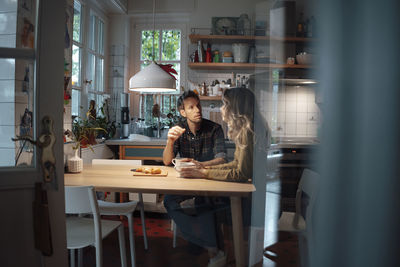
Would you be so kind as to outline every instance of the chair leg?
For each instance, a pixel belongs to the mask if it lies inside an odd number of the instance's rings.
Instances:
[[[70,249],[70,265],[71,267],[75,267],[75,249]]]
[[[146,230],[145,219],[144,210],[144,206],[142,194],[143,193],[139,193],[139,198],[140,210],[142,226],[144,242],[144,247],[146,251],[148,248],[148,243]]]
[[[125,240],[124,233],[124,228],[122,224],[118,227],[119,244],[120,248],[121,264],[122,267],[126,267],[127,266],[126,259]]]
[[[95,242],[95,246],[96,260],[96,267],[101,267],[103,266],[103,262],[102,253],[103,253],[102,244],[100,244],[98,243],[103,241],[101,239],[99,242]]]
[[[78,267],[83,267],[83,248],[79,248],[81,249],[78,249]]]
[[[133,219],[132,214],[128,214],[130,215],[127,215],[128,220],[129,232],[130,251],[131,257],[131,261],[132,267],[136,266],[135,265],[135,247],[134,232]]]
[[[173,248],[176,248],[176,244],[177,230],[176,224],[172,219],[172,223],[173,237]]]

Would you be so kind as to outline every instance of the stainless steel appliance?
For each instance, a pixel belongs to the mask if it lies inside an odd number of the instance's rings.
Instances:
[[[129,125],[130,121],[129,116],[129,94],[122,93],[121,96],[121,138],[128,138],[130,133],[130,129]]]

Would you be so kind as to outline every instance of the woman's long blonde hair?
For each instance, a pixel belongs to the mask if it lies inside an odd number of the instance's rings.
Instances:
[[[223,97],[224,109],[223,115],[223,119],[228,125],[228,137],[232,140],[238,145],[243,148],[247,146],[246,137],[247,133],[254,133],[253,129],[254,123],[254,104],[255,102],[254,95],[249,89],[243,88],[232,88],[224,91]]]

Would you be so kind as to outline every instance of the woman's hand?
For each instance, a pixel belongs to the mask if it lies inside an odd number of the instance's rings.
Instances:
[[[200,162],[192,158],[184,158],[180,160],[183,162],[190,162],[194,163],[196,168],[205,168],[205,166]]]
[[[180,177],[187,178],[205,178],[207,170],[203,167],[200,167],[195,166],[191,167],[183,167],[178,171],[180,175]]]

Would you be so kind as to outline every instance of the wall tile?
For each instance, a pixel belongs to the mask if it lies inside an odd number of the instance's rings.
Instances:
[[[299,123],[307,123],[307,113],[305,112],[297,112],[296,115],[296,122]]]
[[[307,106],[307,112],[319,112],[319,108],[318,108],[317,104],[313,103],[308,103]]]
[[[319,113],[315,112],[311,112],[307,113],[307,123],[311,123],[315,124],[319,122]]]
[[[296,124],[294,123],[286,123],[285,126],[285,135],[288,136],[292,136],[296,135]]]
[[[296,126],[296,136],[306,136],[307,134],[307,124],[305,123],[297,123]]]
[[[286,123],[296,123],[297,117],[297,113],[295,112],[287,112],[285,118]]]
[[[308,111],[308,107],[306,102],[300,102],[302,103],[297,102],[297,106],[296,111],[298,112],[302,112],[300,113],[306,112]]]
[[[295,102],[288,102],[287,100],[286,105],[286,112],[296,112],[297,110],[297,103]]]
[[[318,124],[307,124],[307,136],[313,137],[317,137],[318,131]]]
[[[307,95],[304,91],[304,89],[302,92],[298,92],[297,95],[297,100],[296,100],[298,104],[306,104],[307,102]]]

